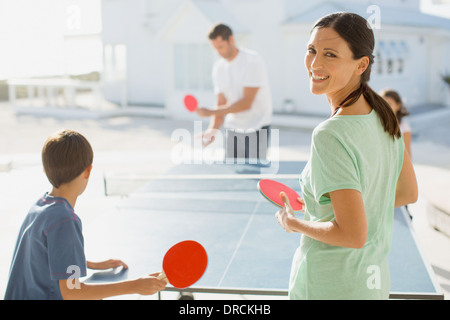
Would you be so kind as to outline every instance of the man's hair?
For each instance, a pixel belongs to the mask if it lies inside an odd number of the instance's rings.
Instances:
[[[79,133],[71,130],[64,130],[49,137],[44,144],[42,151],[42,161],[45,172],[49,181],[55,188],[59,188],[62,184],[70,182],[76,178],[87,168],[93,163],[93,150],[87,139]]]
[[[220,24],[216,24],[210,31],[208,36],[210,40],[213,40],[219,37],[219,36],[222,37],[223,40],[228,41],[229,37],[233,35],[232,30],[227,26],[223,24],[219,23]]]

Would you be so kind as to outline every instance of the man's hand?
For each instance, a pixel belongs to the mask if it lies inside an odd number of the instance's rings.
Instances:
[[[200,135],[196,136],[197,139],[202,139],[202,146],[205,147],[209,145],[213,142],[215,141],[215,137],[216,135],[217,129],[208,129]]]
[[[197,114],[201,117],[210,117],[214,115],[214,110],[199,107],[199,108],[196,109]]]

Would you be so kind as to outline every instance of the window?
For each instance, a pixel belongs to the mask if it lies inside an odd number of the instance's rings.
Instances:
[[[403,41],[399,42],[398,45],[399,54],[398,61],[398,73],[401,74],[404,72],[404,67],[405,69],[404,62],[405,58],[407,55],[407,46],[405,42]]]
[[[379,75],[400,75],[404,73],[405,69],[405,63],[407,51],[407,44],[403,41],[392,41],[388,42],[384,41],[379,41],[379,47],[376,53],[376,70]]]
[[[377,50],[375,63],[376,67],[377,73],[381,75],[383,72],[383,61],[382,56],[379,51],[378,52]]]
[[[213,62],[212,61],[213,58],[210,45],[206,43],[204,44],[174,44],[174,70],[175,88],[178,90],[212,90],[212,82],[211,75]]]
[[[397,72],[400,74],[402,74],[404,70],[403,61],[403,59],[401,58],[398,59]]]
[[[393,60],[392,59],[388,59],[387,64],[387,72],[388,74],[392,74],[394,70],[393,64]]]

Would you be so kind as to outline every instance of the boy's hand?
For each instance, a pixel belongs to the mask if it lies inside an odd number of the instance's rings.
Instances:
[[[143,295],[151,295],[156,293],[166,288],[166,282],[163,280],[158,279],[157,277],[160,273],[156,273],[145,276],[144,276],[134,280],[135,288],[136,293]]]
[[[128,269],[128,267],[122,260],[114,259],[110,259],[105,261],[97,262],[93,262],[87,261],[87,267],[91,269],[103,270],[112,268],[116,268],[121,266],[125,269]]]

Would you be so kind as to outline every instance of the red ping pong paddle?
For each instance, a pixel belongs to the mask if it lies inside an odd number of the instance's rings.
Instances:
[[[302,210],[303,206],[298,200],[299,196],[296,191],[289,187],[279,182],[273,180],[267,179],[261,179],[258,183],[258,188],[262,195],[272,203],[279,207],[285,207],[281,197],[280,193],[283,192],[287,195],[291,207],[294,211],[298,211]]]
[[[193,112],[197,109],[198,103],[196,98],[192,95],[186,95],[184,98],[184,102],[185,106],[188,111]]]
[[[199,280],[203,275],[207,267],[208,259],[206,251],[200,243],[190,240],[182,241],[172,246],[166,253],[163,260],[163,271],[157,278],[164,280],[177,288],[187,288]]]

